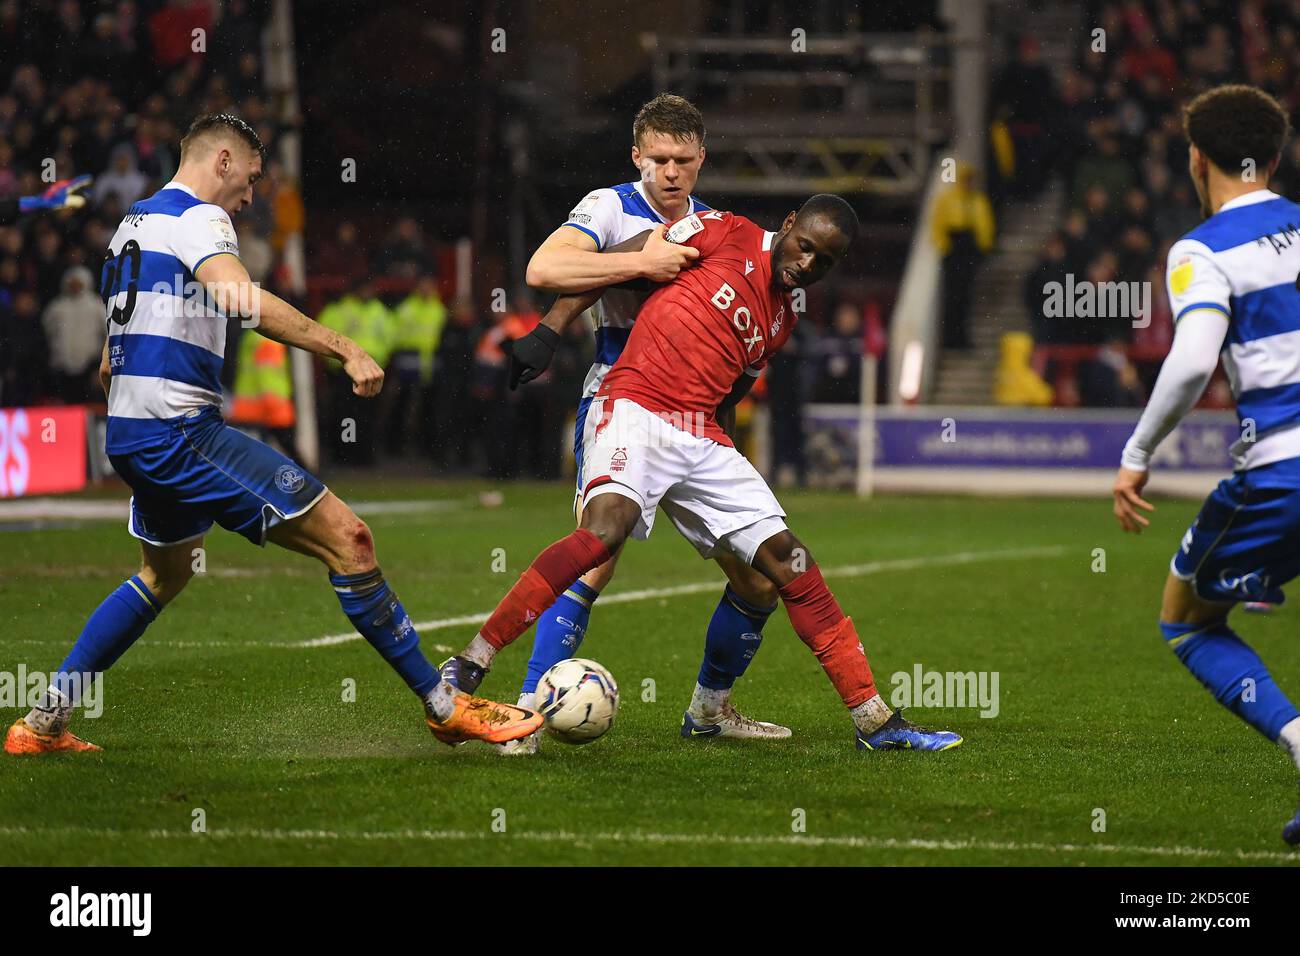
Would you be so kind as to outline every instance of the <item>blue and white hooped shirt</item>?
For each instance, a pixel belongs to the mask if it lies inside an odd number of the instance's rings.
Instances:
[[[1244,434],[1254,438],[1235,442],[1232,451],[1237,470],[1245,470],[1300,455],[1300,329],[1300,206],[1264,188],[1225,202],[1220,210],[1173,245],[1168,256],[1167,285],[1175,321],[1196,310],[1211,310],[1226,316],[1229,325],[1221,357],[1236,403]]]
[[[594,240],[598,251],[602,251],[667,221],[651,205],[639,180],[592,191],[577,204],[563,225],[580,230]],[[588,313],[595,332],[596,344],[595,361],[584,382],[583,397],[594,395],[605,375],[621,354],[639,309],[649,294],[614,288],[607,291]],[[707,211],[709,207],[692,196],[688,213]]]
[[[101,272],[101,294],[105,302],[112,385],[109,398],[106,450],[110,453],[125,453],[158,444],[167,438],[170,420],[222,402],[220,376],[224,359],[227,321],[198,283],[193,273],[206,258],[225,253],[239,255],[238,240],[229,216],[221,207],[200,201],[189,187],[173,182],[130,208],[113,236]]]

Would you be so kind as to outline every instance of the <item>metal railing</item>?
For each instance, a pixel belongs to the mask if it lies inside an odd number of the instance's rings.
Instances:
[[[922,189],[935,145],[951,136],[946,107],[953,41],[940,33],[865,33],[852,35],[772,38],[711,37],[673,38],[645,35],[642,43],[652,52],[655,89],[677,92],[704,105],[709,115],[710,188],[732,194],[803,194],[820,191],[907,195]],[[815,103],[791,102],[799,96],[812,96]]]

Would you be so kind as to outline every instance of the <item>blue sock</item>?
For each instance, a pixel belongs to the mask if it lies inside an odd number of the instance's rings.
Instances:
[[[1282,727],[1300,715],[1295,706],[1277,686],[1261,659],[1229,626],[1226,617],[1207,625],[1160,624],[1165,640],[1183,663],[1215,697],[1220,703],[1272,741],[1277,741]]]
[[[539,678],[554,664],[576,655],[584,638],[589,621],[592,606],[600,593],[578,579],[538,618],[533,647],[521,693],[534,694]]]
[[[67,675],[103,672],[109,668],[144,632],[162,610],[162,605],[138,576],[133,576],[111,593],[91,615],[74,645],[60,666],[56,684],[65,693],[71,692],[71,682],[66,679]]]
[[[745,601],[731,587],[727,585],[707,629],[705,652],[698,678],[699,685],[712,690],[728,690],[745,671],[761,644],[763,626],[777,607],[759,608]]]
[[[329,576],[344,612],[357,630],[399,674],[415,693],[424,697],[438,685],[441,679],[439,672],[419,650],[419,638],[406,611],[383,577],[381,570],[377,567],[371,571],[350,575],[333,574]]]

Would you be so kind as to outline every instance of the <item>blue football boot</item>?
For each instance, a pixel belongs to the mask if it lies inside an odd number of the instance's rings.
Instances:
[[[1288,844],[1294,846],[1300,846],[1300,808],[1298,808],[1292,819],[1284,825],[1282,832],[1282,838]]]
[[[905,719],[900,711],[894,713],[883,726],[866,736],[859,730],[856,736],[856,748],[867,750],[911,750],[942,751],[960,746],[964,741],[960,735],[947,731],[934,731],[920,727]]]
[[[457,689],[473,696],[488,673],[489,669],[460,656],[455,656],[442,663],[439,668],[442,678]]]

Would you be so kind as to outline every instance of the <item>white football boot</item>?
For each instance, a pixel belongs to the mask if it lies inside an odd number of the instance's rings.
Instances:
[[[495,745],[496,753],[501,756],[523,756],[534,755],[539,751],[540,730],[524,737],[509,741],[503,744]]]
[[[792,736],[792,729],[778,724],[756,720],[740,713],[730,704],[730,691],[714,691],[703,688],[697,684],[696,691],[682,721],[681,737],[691,739],[723,737],[737,739],[786,739]]]
[[[541,731],[540,729],[531,734],[493,747],[498,756],[527,756],[534,755],[539,751]],[[518,706],[533,710],[535,703],[535,694],[524,693],[519,696]]]

